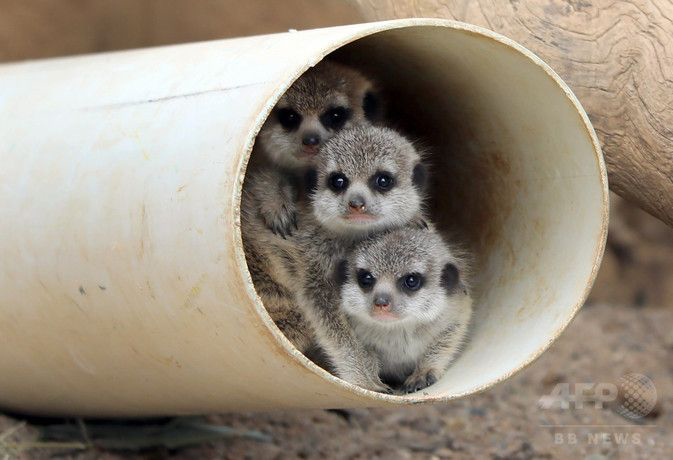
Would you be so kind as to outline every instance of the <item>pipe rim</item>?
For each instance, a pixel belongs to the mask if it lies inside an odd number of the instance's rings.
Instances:
[[[231,219],[236,223],[233,238],[234,255],[240,266],[245,267],[242,279],[245,289],[270,340],[279,346],[290,358],[321,378],[359,397],[363,397],[373,403],[390,403],[394,405],[445,402],[482,392],[506,380],[530,365],[545,352],[567,327],[585,302],[594,283],[601,263],[607,239],[609,212],[609,193],[607,172],[599,141],[587,114],[572,91],[554,70],[533,52],[511,39],[483,27],[457,21],[431,18],[409,18],[369,23],[366,29],[360,29],[346,38],[325,48],[320,55],[314,56],[294,73],[278,84],[251,128],[238,161]],[[366,389],[343,380],[324,370],[305,357],[285,336],[273,321],[256,291],[248,268],[243,247],[240,219],[242,189],[248,164],[257,135],[275,105],[291,85],[305,72],[333,52],[362,38],[390,30],[420,27],[437,27],[461,31],[494,41],[521,54],[547,74],[574,107],[582,126],[591,143],[602,192],[601,228],[593,256],[592,268],[581,295],[561,325],[540,348],[530,355],[518,366],[506,373],[471,390],[446,395],[432,396],[419,392],[406,395],[389,395]],[[351,26],[340,26],[335,28],[347,28]]]

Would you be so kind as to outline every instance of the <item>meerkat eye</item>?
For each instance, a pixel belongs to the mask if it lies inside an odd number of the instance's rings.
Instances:
[[[421,274],[417,273],[411,273],[402,277],[401,280],[402,287],[406,290],[411,291],[415,291],[421,288],[423,282],[423,278]]]
[[[372,177],[372,182],[375,189],[379,191],[384,192],[390,190],[394,185],[395,180],[389,173],[383,172],[379,172]]]
[[[337,130],[343,127],[350,116],[350,112],[347,108],[343,107],[334,107],[329,109],[320,116],[320,120],[323,125],[328,129]]]
[[[302,120],[302,118],[300,114],[294,110],[289,108],[282,108],[277,110],[277,117],[279,122],[283,128],[289,131],[294,130],[298,128]]]
[[[372,289],[376,282],[376,278],[368,271],[363,269],[359,269],[357,273],[357,280],[358,284],[362,289],[367,290]]]
[[[327,182],[330,189],[337,193],[340,193],[346,190],[349,184],[348,178],[342,173],[332,173],[328,178]]]

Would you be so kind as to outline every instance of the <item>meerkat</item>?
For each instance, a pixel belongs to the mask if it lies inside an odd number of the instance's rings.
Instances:
[[[305,73],[287,90],[269,116],[258,136],[244,184],[241,205],[241,227],[248,267],[257,292],[277,326],[299,350],[305,353],[315,344],[310,327],[305,321],[296,303],[294,292],[292,246],[285,239],[298,228],[297,210],[300,186],[306,169],[314,165],[317,154],[322,144],[340,130],[362,124],[373,123],[379,118],[380,106],[374,83],[352,68],[328,61],[323,61]]]
[[[398,388],[403,394],[418,391],[432,384],[443,375],[460,350],[465,341],[472,312],[472,300],[467,276],[466,259],[462,253],[448,245],[433,228],[406,227],[394,230],[366,240],[359,245],[340,263],[337,276],[341,287],[341,299],[340,306],[362,347],[373,351],[377,358],[382,381]]]
[[[412,143],[391,129],[370,126],[354,128],[340,132],[325,144],[317,161],[316,169],[310,172],[307,180],[309,205],[302,217],[303,225],[291,239],[295,247],[296,261],[293,267],[298,283],[297,293],[299,304],[315,335],[316,340],[328,357],[332,368],[339,377],[349,382],[374,391],[390,392],[390,388],[380,380],[378,358],[362,345],[355,335],[346,317],[339,308],[340,290],[334,275],[338,263],[354,245],[371,234],[406,225],[421,226],[426,225],[423,216],[425,169],[421,156]]]
[[[375,84],[355,69],[330,61],[323,61],[306,72],[286,91],[272,111],[258,134],[255,148],[251,160],[255,160],[246,185],[254,198],[253,203],[267,227],[283,238],[297,229],[296,203],[300,189],[298,185],[307,169],[315,164],[316,157],[323,143],[341,130],[362,124],[376,123],[381,118],[381,104]]]

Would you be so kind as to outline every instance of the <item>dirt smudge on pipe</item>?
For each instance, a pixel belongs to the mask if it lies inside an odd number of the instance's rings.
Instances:
[[[202,274],[197,281],[192,287],[189,291],[182,305],[184,309],[193,310],[197,310],[200,308],[194,304],[196,300],[202,292],[202,285],[206,278],[206,274]],[[200,313],[203,314],[202,310]]]

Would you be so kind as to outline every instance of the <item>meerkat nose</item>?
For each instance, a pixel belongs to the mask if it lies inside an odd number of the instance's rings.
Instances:
[[[353,211],[360,213],[362,213],[366,210],[366,206],[365,201],[363,198],[359,196],[354,196],[356,197],[352,197],[349,201],[349,208]]]
[[[303,145],[308,146],[316,146],[320,144],[320,139],[321,141],[319,134],[315,133],[308,133],[303,136],[302,141]]]
[[[389,310],[390,308],[390,296],[387,294],[381,294],[377,295],[374,301],[374,305],[378,308],[384,310]]]

